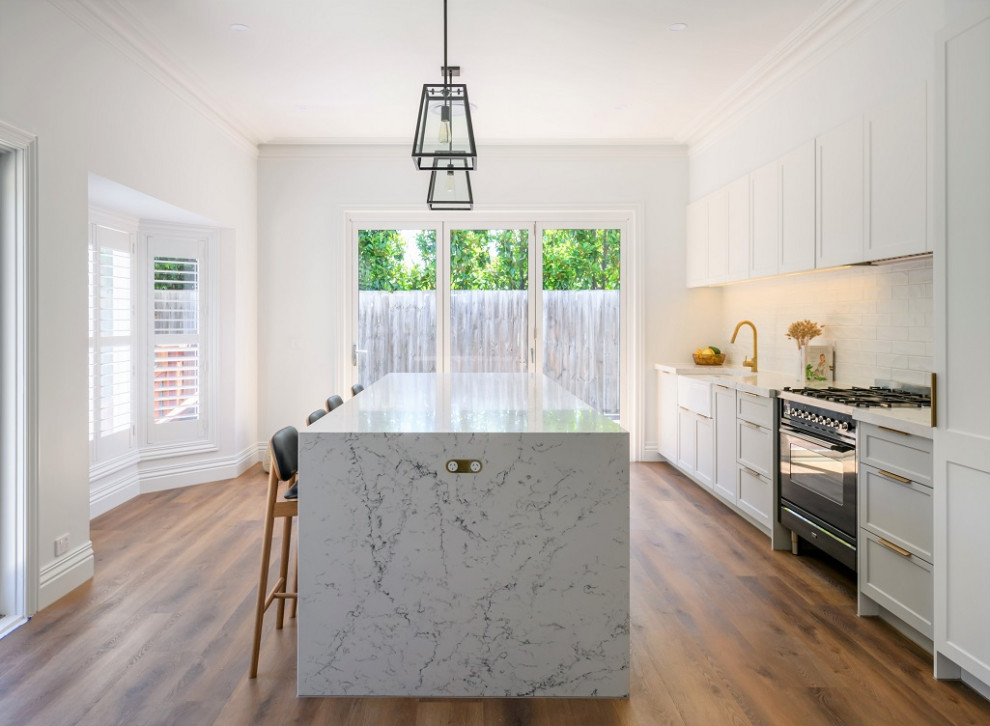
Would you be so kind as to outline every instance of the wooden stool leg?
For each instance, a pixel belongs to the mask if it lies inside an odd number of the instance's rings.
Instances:
[[[292,516],[287,516],[283,518],[283,537],[281,547],[281,551],[279,571],[280,592],[284,594],[287,592],[288,576],[288,569],[291,539],[292,521]],[[276,629],[282,629],[284,620],[285,602],[285,597],[278,598],[276,625]]]
[[[297,595],[290,600],[289,611],[289,618],[296,618],[299,587],[298,562],[298,552],[299,548],[298,533],[294,561],[294,581],[292,591]]]
[[[269,493],[266,514],[258,592],[252,654],[249,677],[256,678],[258,670],[261,638],[264,614],[266,609],[268,571],[270,564],[271,549],[274,523],[274,493],[273,488],[277,486],[277,481],[273,481],[274,473],[269,478]]]

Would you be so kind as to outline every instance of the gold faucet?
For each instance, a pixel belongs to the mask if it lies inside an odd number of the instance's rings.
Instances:
[[[738,323],[732,336],[730,343],[735,343],[738,332],[743,325],[748,325],[752,328],[753,334],[753,354],[752,358],[748,360],[744,359],[742,366],[751,368],[752,373],[758,372],[757,363],[757,331],[755,326],[750,320],[743,320]]]

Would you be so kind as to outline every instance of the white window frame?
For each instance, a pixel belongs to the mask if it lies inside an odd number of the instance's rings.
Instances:
[[[0,283],[0,294],[4,295],[0,309],[0,395],[4,402],[0,415],[0,499],[0,606],[0,639],[24,623],[36,611],[39,591],[38,512],[38,368],[37,195],[38,157],[36,136],[0,122]]]
[[[136,429],[135,423],[140,401],[136,372],[140,354],[137,333],[136,301],[140,275],[136,258],[137,220],[97,209],[91,209],[89,250],[93,290],[95,319],[91,319],[90,377],[95,376],[96,380],[90,379],[90,404],[94,420],[89,422],[94,434],[90,441],[90,480],[134,462]],[[99,271],[101,248],[108,248],[128,254],[130,264],[130,382],[130,420],[126,430],[102,436],[99,428],[100,418],[99,348],[102,341],[99,326],[101,292]]]
[[[346,264],[340,267],[339,288],[348,291],[347,304],[340,307],[337,330],[345,332],[338,358],[339,386],[349,387],[357,369],[351,365],[352,344],[357,340],[356,324],[358,305],[357,265],[358,233],[360,229],[438,229],[438,259],[441,253],[441,245],[449,244],[448,228],[469,229],[490,229],[534,227],[537,231],[530,240],[530,286],[535,285],[537,271],[542,274],[542,229],[621,228],[620,273],[620,310],[622,330],[620,336],[620,424],[630,432],[630,455],[635,461],[643,457],[644,409],[636,392],[645,390],[644,365],[639,359],[643,338],[643,290],[642,267],[644,230],[643,226],[644,210],[641,204],[626,207],[591,209],[584,206],[574,209],[534,209],[522,211],[426,212],[420,210],[398,211],[342,211]],[[538,341],[540,321],[535,320],[535,312],[530,313],[530,341],[536,352],[536,367],[530,370],[542,371],[542,357]],[[447,339],[446,322],[441,320],[442,329],[438,330],[438,348]],[[448,275],[445,256],[437,261],[438,275]],[[446,311],[438,298],[438,321]],[[445,350],[438,350],[438,361],[446,361]],[[438,296],[450,285],[438,285]],[[535,304],[535,297],[531,294],[531,305]]]
[[[187,225],[142,223],[139,234],[138,269],[142,270],[139,317],[144,322],[138,326],[142,354],[138,377],[138,385],[143,397],[138,429],[142,461],[188,454],[218,451],[217,434],[219,336],[218,314],[219,306],[219,279],[216,261],[219,256],[219,232],[214,228]],[[199,361],[200,409],[198,419],[156,425],[153,421],[153,369],[154,365],[153,274],[154,257],[165,256],[196,257],[199,261],[200,305]]]

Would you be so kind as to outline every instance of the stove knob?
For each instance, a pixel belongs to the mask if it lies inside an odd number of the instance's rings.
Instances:
[[[823,424],[826,420],[824,416],[820,415],[815,416],[815,421],[820,424]]]
[[[849,424],[846,422],[840,422],[838,426],[839,430],[842,431],[847,431],[849,428]]]
[[[826,426],[831,427],[835,427],[837,423],[836,421],[830,418],[826,418],[825,423]]]

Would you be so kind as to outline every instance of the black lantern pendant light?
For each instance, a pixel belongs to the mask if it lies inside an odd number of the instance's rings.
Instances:
[[[461,72],[459,66],[450,66],[447,62],[447,2],[444,0],[444,62],[442,70],[444,80],[442,84],[424,84],[421,99],[412,153],[414,163],[418,169],[446,173],[452,165],[455,174],[474,171],[477,157],[466,84],[454,84],[450,81]]]

